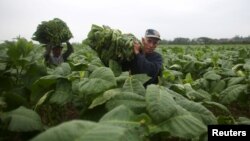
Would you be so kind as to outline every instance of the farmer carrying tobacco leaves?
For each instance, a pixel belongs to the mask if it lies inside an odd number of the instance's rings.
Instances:
[[[124,34],[119,30],[113,29],[107,26],[102,27],[97,25],[92,25],[91,31],[88,33],[88,37],[84,42],[96,51],[101,60],[105,66],[109,67],[109,61],[112,60],[116,61],[119,65],[120,63],[123,71],[130,71],[131,74],[146,74],[152,78],[143,85],[146,86],[149,84],[158,84],[158,76],[161,75],[162,63],[162,56],[154,51],[157,46],[160,39],[160,35],[158,31],[151,29],[146,30],[145,36],[142,40],[142,44],[133,34]]]
[[[140,74],[144,73],[151,77],[152,78],[143,85],[146,86],[150,84],[157,84],[158,82],[158,76],[161,75],[162,61],[163,63],[162,58],[160,54],[154,51],[157,46],[159,41],[160,41],[160,36],[159,32],[153,29],[147,29],[144,38],[142,38],[142,42],[143,48],[141,46],[138,42],[134,42],[134,46],[133,51],[135,55],[134,59],[128,62],[126,62],[122,64],[123,70],[130,70],[131,74]]]
[[[67,50],[62,54],[62,49],[63,49],[62,45],[52,46],[48,45],[46,46],[46,50],[44,56],[45,60],[45,64],[49,66],[50,65],[58,65],[62,63],[63,62],[67,61],[68,58],[73,51],[73,47],[72,46],[69,42],[69,41],[66,42],[67,46]],[[52,55],[51,53],[52,51]]]
[[[69,41],[73,36],[65,22],[57,18],[53,18],[55,19],[48,21],[44,21],[40,24],[38,26],[33,38],[31,39],[38,41],[42,44],[44,44],[45,50],[46,50],[44,54],[45,64],[49,66],[55,65],[56,66],[62,63],[63,62],[67,61],[68,58],[73,51],[73,48]],[[63,48],[62,43],[63,43],[66,42],[67,46],[67,50],[62,54],[62,50]]]

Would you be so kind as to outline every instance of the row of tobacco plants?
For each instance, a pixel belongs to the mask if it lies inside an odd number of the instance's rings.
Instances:
[[[23,38],[19,38],[13,41],[6,41],[0,45],[0,140],[28,140],[37,141],[52,140],[69,141],[73,140],[92,141],[112,141],[116,140],[127,141],[201,140],[207,140],[207,125],[218,124],[250,124],[250,57],[250,45],[202,46],[159,46],[157,50],[163,56],[164,64],[159,84],[155,85],[150,85],[146,88],[142,85],[150,78],[144,74],[131,75],[127,72],[122,72],[118,62],[109,60],[109,67],[105,67],[95,52],[89,47],[83,44],[73,44],[75,51],[70,57],[69,61],[53,68],[46,67],[43,62],[43,56],[44,48]]]

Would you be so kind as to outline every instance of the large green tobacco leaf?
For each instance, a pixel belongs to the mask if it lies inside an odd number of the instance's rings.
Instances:
[[[66,122],[62,124],[55,127],[51,128],[32,139],[31,141],[60,141],[119,141],[139,141],[141,140],[137,134],[128,129],[116,126],[113,126],[104,124],[100,124],[88,121],[73,120],[75,121]]]
[[[142,112],[138,115],[133,112],[130,108],[124,105],[122,105],[115,107],[115,108],[108,112],[100,119],[100,123],[110,124],[125,127],[130,128],[137,127],[141,128],[146,123],[151,123],[151,121],[150,117],[146,114]]]
[[[128,92],[131,92],[136,93],[140,95],[145,95],[145,89],[143,85],[140,81],[135,79],[132,77],[128,77],[125,82],[123,86],[123,89]]]
[[[122,94],[122,89],[118,88],[114,89],[111,89],[107,91],[106,91],[101,95],[94,99],[89,107],[89,109],[91,109],[106,102],[116,95],[121,94]]]
[[[222,104],[216,102],[210,101],[206,101],[202,102],[203,105],[207,107],[214,108],[212,109],[220,110],[228,114],[230,114],[230,112],[227,107]]]
[[[143,84],[147,82],[149,79],[150,81],[151,76],[150,78],[147,74],[136,74],[131,76],[133,77],[133,78],[138,80]]]
[[[133,112],[138,113],[142,113],[145,109],[146,106],[145,99],[143,96],[133,93],[129,92],[123,92],[120,94],[115,96],[106,103],[106,107],[110,110],[120,105],[124,105],[130,108]]]
[[[56,89],[55,93],[51,96],[50,101],[50,102],[55,103],[62,105],[66,103],[66,102],[71,100],[72,94],[72,89],[71,82],[66,79],[59,79],[57,82]]]
[[[215,92],[214,93],[216,92],[219,93],[223,90],[225,89],[226,84],[224,80],[217,80],[219,81],[215,81],[211,82],[211,84],[210,88],[212,89],[211,92]]]
[[[178,114],[166,120],[159,124],[158,123],[158,127],[157,127],[159,131],[164,131],[168,132],[173,136],[179,137],[187,139],[192,139],[190,138],[198,137],[202,134],[206,132],[206,128],[207,128],[201,121],[197,119],[193,116],[187,112],[183,112],[182,114]],[[183,109],[177,106],[178,111],[182,111]]]
[[[190,101],[186,99],[181,99],[183,100],[176,100],[177,104],[181,106],[188,111],[195,117],[200,120],[204,122],[203,123],[207,125],[211,124],[215,124],[217,123],[216,118],[211,111],[210,111],[202,105],[199,103],[195,103],[197,102]]]
[[[71,69],[69,64],[67,63],[63,63],[61,64],[54,69],[50,69],[48,73],[50,74],[49,76],[53,77],[54,75],[54,78],[59,78],[63,77],[67,78],[65,77],[71,74]]]
[[[233,85],[227,88],[220,93],[221,98],[220,96],[220,98],[222,103],[227,104],[228,104],[236,100],[237,100],[237,99],[241,93],[243,93],[246,89],[247,91],[247,85],[243,84],[236,84],[238,85]]]
[[[120,87],[122,87],[127,79],[129,76],[130,78],[129,72],[122,72],[120,76],[116,77],[117,86]]]
[[[35,112],[31,110],[21,106],[19,108],[7,113],[3,115],[3,121],[10,120],[8,128],[11,131],[22,132],[38,130],[43,130],[43,127],[40,116]]]
[[[123,105],[121,105],[113,109],[107,113],[100,119],[100,123],[102,123],[116,125],[129,128],[140,127],[140,122],[138,122],[134,121],[135,117],[135,115],[130,109]]]
[[[52,86],[56,83],[56,79],[55,78],[51,78],[44,76],[46,77],[42,77],[33,83],[31,90],[32,91],[31,96],[31,102],[33,103],[37,103],[38,100],[46,93],[54,87]]]
[[[210,90],[209,80],[208,80],[204,78],[202,78],[195,80],[192,84],[192,86],[197,88],[201,88],[207,91],[211,91]]]
[[[157,124],[156,123],[157,127],[151,129],[151,133],[157,132],[161,132],[165,131],[168,132],[173,136],[190,139],[191,138],[197,137],[206,132],[206,127],[204,123],[202,121],[211,123],[215,121],[211,117],[207,119],[197,112],[202,112],[206,114],[206,115],[210,115],[212,113],[207,113],[208,111],[204,108],[200,106],[196,105],[188,105],[192,103],[193,102],[188,102],[188,100],[182,96],[168,89],[163,88],[155,85],[150,85],[147,89],[146,98],[149,113],[153,120],[155,120]],[[155,97],[151,99],[151,103],[148,97]],[[172,98],[176,99],[177,103]],[[178,104],[182,103],[182,106]],[[184,107],[187,106],[189,107]]]
[[[179,93],[180,94],[185,95],[186,91],[186,90],[183,84],[173,84],[168,88],[174,91]]]
[[[89,78],[91,79],[94,78],[99,78],[106,81],[109,81],[110,85],[116,85],[115,78],[113,73],[110,68],[102,67],[101,67],[97,69],[93,72],[92,73]]]
[[[204,94],[203,92],[194,90],[189,83],[185,83],[187,84],[184,84],[184,87],[186,91],[186,96],[190,99],[197,101],[200,101],[205,99],[209,100],[210,99],[210,95]]]
[[[100,119],[100,123],[105,124],[107,124],[122,127],[130,129],[138,133],[142,137],[146,134],[147,134],[148,129],[147,126],[144,126],[145,124],[149,119],[149,117],[144,114],[145,115],[141,115],[137,116],[127,107],[123,105],[121,105],[113,109],[107,113]]]
[[[172,96],[162,87],[155,85],[150,85],[147,87],[146,94],[146,99],[147,109],[150,115],[154,121],[158,123],[168,119],[169,118],[176,112],[176,105],[177,105]]]
[[[217,80],[221,79],[221,76],[217,74],[213,71],[210,71],[206,72],[203,76],[205,79],[210,80]]]
[[[132,119],[135,115],[134,114],[130,109],[123,105],[121,105],[113,109],[104,115],[100,120],[100,122],[110,121],[114,120],[112,121],[120,121],[118,120],[124,121],[128,121]]]
[[[104,67],[99,67],[90,74],[89,78],[84,79],[83,81],[79,82],[79,90],[81,93],[82,94],[86,95],[97,94],[105,91],[111,88],[116,86],[117,85],[116,82],[115,77],[111,69]]]
[[[233,78],[229,79],[228,83],[228,87],[234,85],[241,83],[245,78],[246,77],[231,77]]]
[[[184,96],[168,88],[163,89],[168,92],[174,99],[178,98],[179,99],[186,99]]]

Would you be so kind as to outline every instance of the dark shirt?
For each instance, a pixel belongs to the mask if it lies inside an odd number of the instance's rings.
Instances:
[[[63,54],[58,57],[53,57],[51,54],[51,50],[46,51],[44,55],[45,60],[45,64],[49,65],[47,66],[52,65],[58,65],[63,62],[66,62],[71,53],[74,52],[72,45],[70,43],[66,43],[67,45],[67,49]]]
[[[146,86],[150,84],[157,84],[158,82],[158,76],[161,75],[162,61],[163,63],[162,58],[160,54],[156,52],[152,52],[154,53],[143,55],[145,54],[139,54],[135,55],[135,57],[132,61],[123,63],[122,66],[123,70],[125,71],[130,70],[131,72],[131,74],[146,74],[152,78],[143,85]]]

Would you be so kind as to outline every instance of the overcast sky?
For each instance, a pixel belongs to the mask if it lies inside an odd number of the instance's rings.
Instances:
[[[131,33],[135,35],[139,38],[143,37],[144,33],[147,28],[153,28],[159,31],[163,39],[173,39],[176,37],[180,37],[195,38],[203,36],[214,38],[230,38],[236,35],[245,36],[250,36],[250,0],[121,0],[39,0],[0,0],[0,42],[6,40],[10,40],[18,36],[24,37],[30,40],[37,27],[41,22],[50,20],[56,17],[61,19],[66,22],[74,36],[75,37],[69,41],[76,42],[80,42],[86,38],[92,24],[103,25],[107,25],[113,28],[119,29],[124,33]]]

